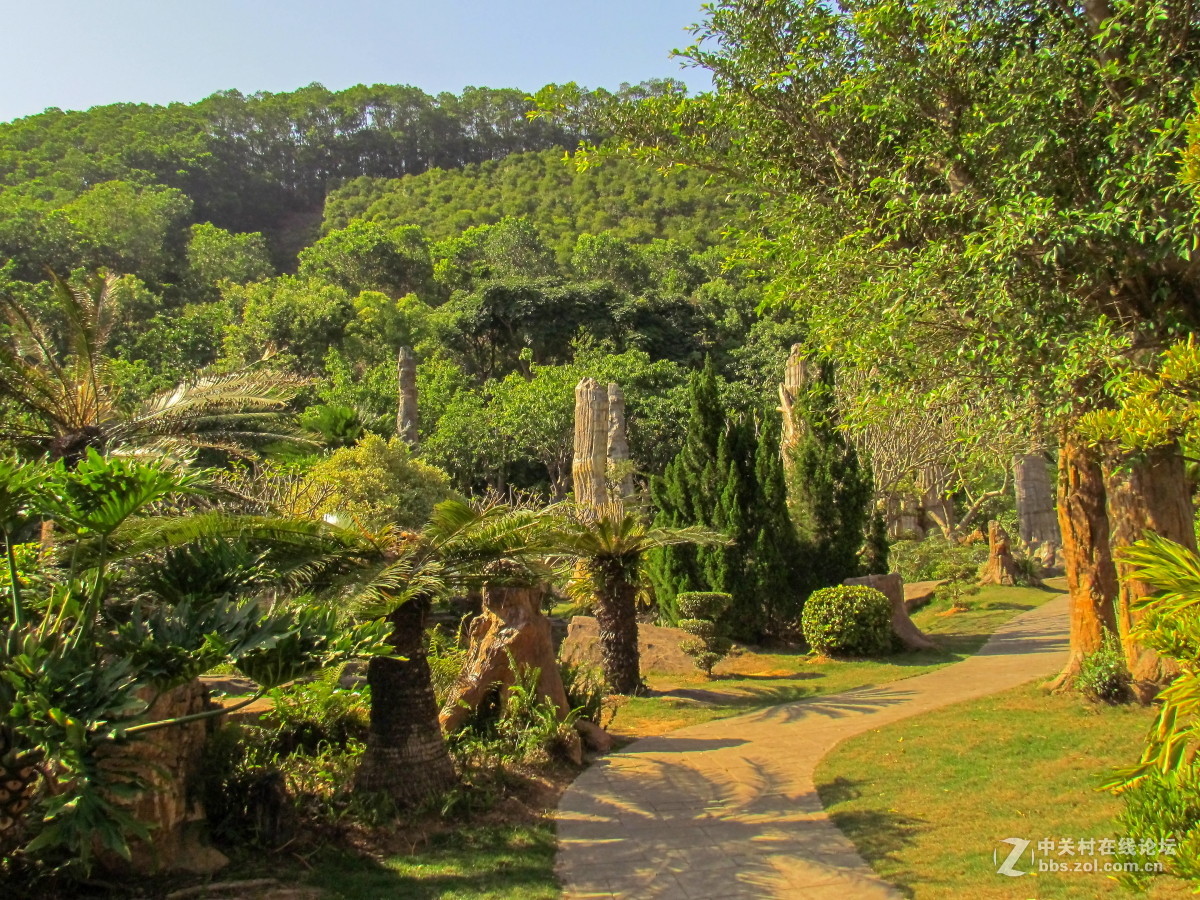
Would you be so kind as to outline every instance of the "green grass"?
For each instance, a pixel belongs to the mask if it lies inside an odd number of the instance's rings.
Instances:
[[[748,653],[721,663],[713,680],[706,680],[702,675],[688,676],[648,674],[647,680],[654,693],[622,701],[610,730],[621,739],[628,740],[775,705],[916,676],[958,661],[978,650],[995,629],[1017,615],[1061,595],[1061,586],[1050,589],[987,587],[966,599],[969,610],[947,615],[945,606],[928,606],[913,614],[914,623],[941,644],[943,650],[900,653],[879,660],[814,660],[802,652]]]
[[[323,897],[350,900],[380,900],[387,897],[414,900],[551,900],[560,896],[560,888],[553,872],[555,840],[551,824],[517,826],[464,827],[431,837],[429,844],[412,854],[396,855],[376,860],[331,851],[312,860],[315,869],[305,880],[305,884],[322,889]]]
[[[1084,898],[1132,896],[1101,872],[1033,873],[1018,878],[998,875],[993,850],[1003,859],[1012,848],[998,842],[1016,836],[1037,843],[1044,838],[1121,838],[1114,820],[1121,800],[1094,788],[1097,775],[1135,760],[1155,711],[1146,708],[1097,706],[1071,695],[1050,696],[1033,683],[984,699],[959,704],[863,734],[844,742],[822,761],[816,772],[817,789],[832,818],[882,877],[919,900],[943,898]],[[1192,896],[1178,880],[1160,876],[1147,896],[1159,898]],[[1018,869],[1030,871],[1027,854]]]

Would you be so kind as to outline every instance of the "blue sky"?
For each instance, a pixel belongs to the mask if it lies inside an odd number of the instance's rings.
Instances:
[[[575,81],[589,87],[612,87],[653,77],[678,76],[696,90],[710,84],[703,73],[681,69],[669,52],[690,42],[686,27],[701,18],[699,0],[335,0],[0,0],[5,51],[0,55],[0,122],[52,108],[79,109],[105,103],[195,101],[221,89],[286,91],[317,81],[334,90],[358,83],[405,83],[436,93],[472,85],[533,90],[549,82]]]

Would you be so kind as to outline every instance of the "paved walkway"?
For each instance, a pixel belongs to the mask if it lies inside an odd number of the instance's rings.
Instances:
[[[559,847],[556,867],[568,898],[617,897],[638,900],[717,900],[721,898],[798,898],[852,900],[901,897],[896,889],[879,879],[826,815],[813,785],[814,767],[835,745],[855,734],[946,705],[991,694],[1057,672],[1064,663],[1068,628],[1066,597],[1023,614],[998,630],[978,654],[954,665],[902,681],[770,708],[639,741],[587,768],[563,796],[557,815]]]

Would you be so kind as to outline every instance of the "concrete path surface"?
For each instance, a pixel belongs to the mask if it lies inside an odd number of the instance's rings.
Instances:
[[[885,685],[779,706],[638,741],[586,769],[563,796],[557,813],[558,853],[556,867],[567,898],[616,897],[638,900],[717,900],[721,898],[793,898],[869,900],[902,896],[894,887],[879,879],[826,815],[814,787],[813,772],[819,760],[841,741],[858,733],[960,701],[983,697],[1056,672],[1065,664],[1068,628],[1066,596],[1023,614],[999,629],[977,655],[930,673]]]

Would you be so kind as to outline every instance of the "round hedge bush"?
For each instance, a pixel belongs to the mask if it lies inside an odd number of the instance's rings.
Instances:
[[[829,656],[873,656],[889,652],[892,642],[891,603],[881,591],[864,585],[840,585],[817,590],[806,600],[801,619],[802,632],[806,641],[813,650]]]

